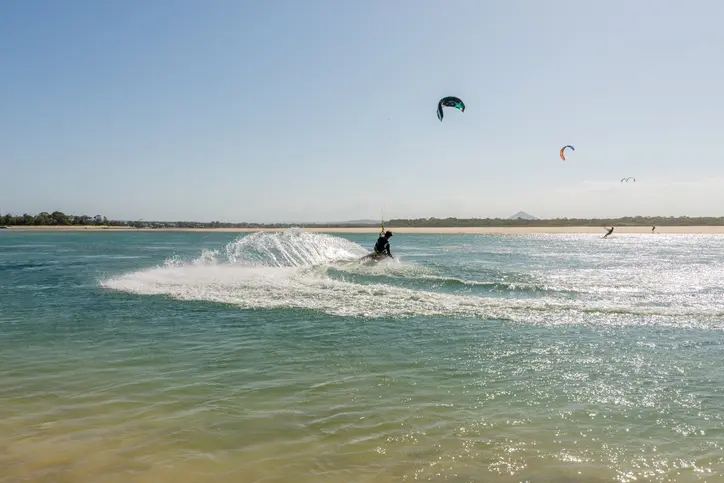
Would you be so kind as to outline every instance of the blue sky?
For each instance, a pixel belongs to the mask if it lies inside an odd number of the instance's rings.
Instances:
[[[320,221],[371,218],[422,217],[506,217],[521,209],[542,217],[653,215],[724,215],[724,28],[724,2],[505,0],[306,1],[76,0],[8,0],[0,3],[0,211],[17,213],[55,210],[121,218],[245,221]],[[465,114],[447,109],[443,123],[435,115],[437,100],[455,94],[466,102]],[[577,148],[561,162],[557,151],[567,143]],[[620,184],[623,176],[636,176],[637,183]]]

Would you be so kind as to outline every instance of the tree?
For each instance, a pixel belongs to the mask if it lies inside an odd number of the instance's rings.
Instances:
[[[66,215],[62,212],[58,211],[54,211],[51,215],[51,216],[55,222],[54,224],[59,225],[69,225],[70,221]]]
[[[34,217],[34,222],[32,222],[36,225],[51,225],[56,224],[54,219],[53,219],[49,213],[45,212],[40,213]]]

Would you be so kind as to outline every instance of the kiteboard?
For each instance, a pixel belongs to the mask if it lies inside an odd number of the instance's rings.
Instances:
[[[374,261],[378,261],[382,260],[386,258],[391,258],[385,253],[371,253],[367,255],[366,255],[359,259],[360,262],[370,260]]]

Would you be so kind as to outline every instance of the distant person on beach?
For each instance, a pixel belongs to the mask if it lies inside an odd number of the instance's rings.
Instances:
[[[605,228],[608,230],[606,234],[602,237],[604,238],[606,238],[614,231],[614,227],[609,228],[611,229]]]
[[[653,234],[656,228],[654,225],[652,228],[652,232]]]

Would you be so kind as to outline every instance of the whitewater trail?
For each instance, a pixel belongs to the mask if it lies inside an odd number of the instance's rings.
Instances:
[[[227,245],[221,250],[204,250],[199,257],[189,260],[173,257],[160,266],[115,276],[101,282],[105,288],[141,295],[163,295],[180,300],[224,303],[247,309],[308,309],[336,316],[404,318],[417,316],[436,317],[470,317],[482,319],[495,319],[548,325],[569,323],[574,320],[610,325],[631,324],[631,315],[638,316],[639,324],[664,323],[673,317],[689,319],[704,315],[695,309],[665,310],[652,307],[623,307],[604,302],[594,303],[557,297],[557,292],[534,298],[502,298],[435,290],[436,286],[454,282],[471,285],[490,285],[490,281],[461,281],[436,274],[432,269],[418,264],[389,260],[376,263],[360,263],[358,259],[369,252],[352,241],[330,235],[289,230],[282,232],[262,232],[243,236]],[[393,284],[395,280],[414,282],[424,288],[410,288]],[[680,319],[672,322],[679,326],[686,321]]]

